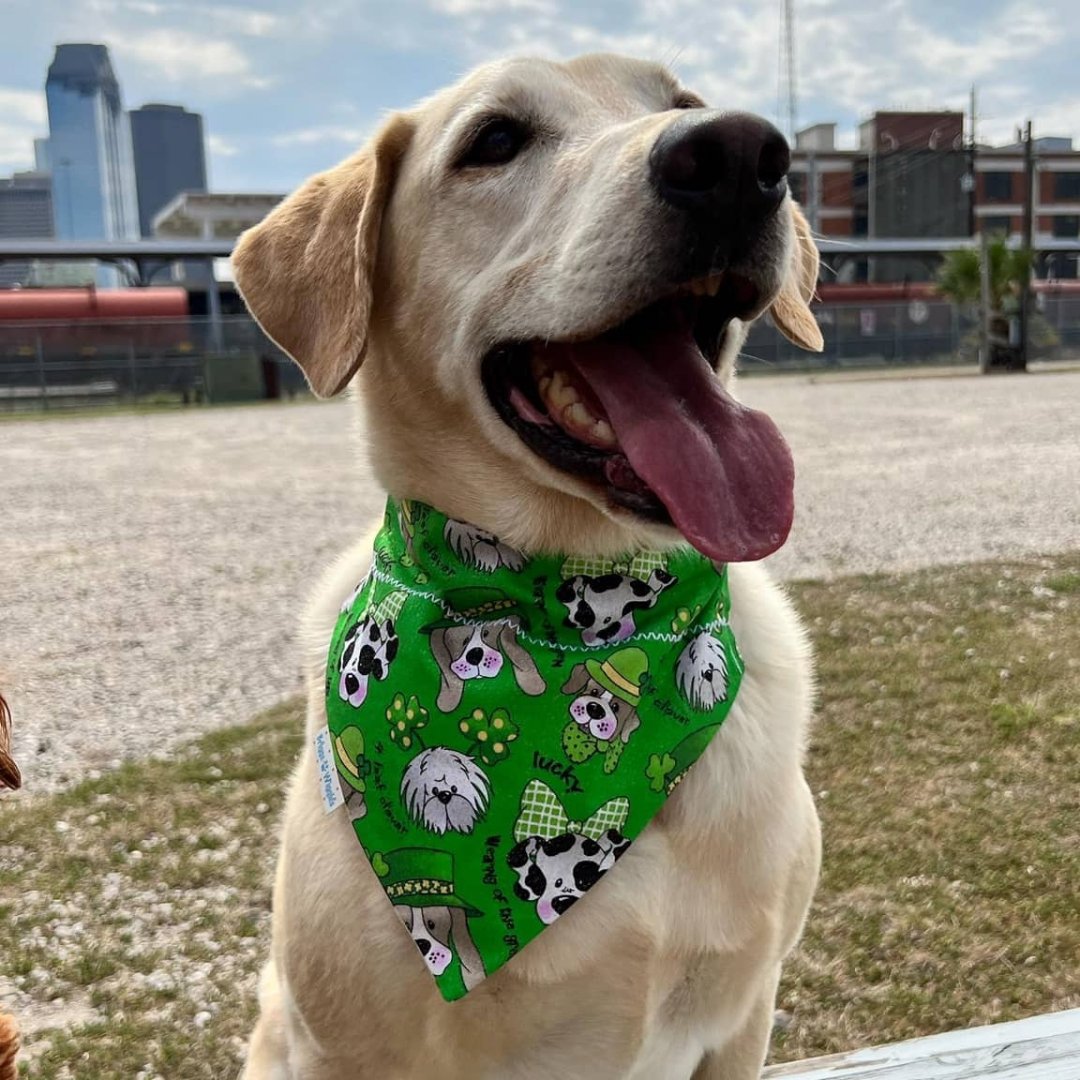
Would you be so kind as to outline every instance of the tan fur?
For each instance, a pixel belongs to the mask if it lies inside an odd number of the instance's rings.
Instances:
[[[793,253],[794,270],[786,279],[770,310],[774,322],[784,335],[796,345],[810,351],[821,352],[825,346],[821,331],[807,304],[812,298],[816,290],[820,258],[807,221],[798,206],[792,203],[792,214],[797,240]]]
[[[10,710],[4,698],[0,694],[0,788],[18,789],[21,785],[21,776],[20,771],[10,752],[11,724],[11,715]]]
[[[15,1080],[18,1074],[17,1057],[20,1043],[18,1028],[13,1017],[7,1014],[0,1013],[0,1080]]]
[[[766,1047],[780,962],[797,939],[815,885],[819,856],[819,824],[800,768],[813,691],[807,644],[790,605],[759,565],[731,567],[732,623],[747,665],[739,696],[720,734],[612,872],[588,896],[462,1000],[447,1005],[358,847],[347,814],[324,814],[311,749],[303,751],[289,793],[275,888],[272,955],[260,987],[261,1016],[251,1041],[245,1080],[538,1080],[549,1077],[631,1080],[749,1080],[758,1076]],[[529,60],[489,65],[386,126],[370,147],[302,189],[240,242],[236,266],[238,284],[259,320],[300,361],[317,392],[328,392],[358,364],[373,466],[384,487],[492,531],[515,548],[613,555],[639,545],[671,546],[678,537],[611,508],[586,484],[553,469],[529,452],[490,410],[478,378],[479,358],[499,340],[595,335],[653,298],[665,239],[641,166],[658,134],[674,119],[678,83],[656,64],[595,55],[564,64]],[[766,308],[808,343],[811,256],[793,207],[772,221],[751,272]],[[448,168],[456,147],[481,111],[512,107],[540,118],[557,156],[541,148],[512,169],[464,177]],[[305,620],[309,739],[325,724],[323,685],[326,648],[340,605],[365,572],[371,549],[368,536],[326,574]],[[729,383],[746,326],[735,326],[725,344],[718,376]]]

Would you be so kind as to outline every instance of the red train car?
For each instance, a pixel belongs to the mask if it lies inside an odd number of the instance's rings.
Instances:
[[[135,345],[139,351],[182,350],[190,344],[191,332],[187,291],[178,287],[157,287],[103,290],[90,288],[31,288],[0,290],[0,355],[26,355],[42,347],[46,353],[91,356]]]

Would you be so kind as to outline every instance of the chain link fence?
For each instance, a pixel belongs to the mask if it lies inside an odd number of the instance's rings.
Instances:
[[[752,328],[739,363],[743,370],[786,370],[977,364],[979,339],[978,313],[941,300],[915,299],[897,302],[825,304],[814,307],[826,345],[823,354],[809,355],[790,343],[765,319]],[[1048,294],[1037,294],[1030,335],[1030,360],[1080,359],[1080,296]]]
[[[0,324],[0,412],[98,407],[113,405],[185,406],[204,403],[289,398],[308,392],[303,375],[248,316],[222,318],[216,329],[205,319],[12,323]]]
[[[289,398],[308,393],[302,374],[248,316],[224,317],[216,328],[206,319],[0,324],[0,412],[134,405],[187,406],[204,403]],[[944,301],[913,300],[904,302],[820,305],[815,309],[827,342],[823,354],[808,354],[788,343],[765,318],[752,329],[740,360],[743,370],[798,370],[977,363],[978,327],[975,315]],[[1038,359],[1080,359],[1080,296],[1039,295],[1032,327],[1032,357]]]

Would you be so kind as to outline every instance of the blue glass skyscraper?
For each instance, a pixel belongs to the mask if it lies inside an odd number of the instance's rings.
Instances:
[[[57,48],[45,82],[49,121],[49,157],[52,170],[54,215],[58,239],[134,239],[140,235],[129,122],[106,46],[98,44],[60,44]],[[114,284],[117,276],[112,268],[102,267],[98,273],[99,284]]]

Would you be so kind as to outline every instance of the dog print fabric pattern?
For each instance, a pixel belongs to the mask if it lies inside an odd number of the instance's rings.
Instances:
[[[391,501],[375,543],[371,570],[344,605],[329,648],[325,692],[330,735],[351,828],[444,998],[459,999],[600,885],[719,731],[738,693],[744,667],[728,622],[730,604],[726,570],[689,548],[605,560],[519,553],[488,532],[449,518],[427,505]]]

